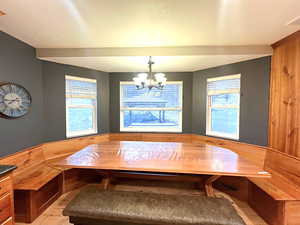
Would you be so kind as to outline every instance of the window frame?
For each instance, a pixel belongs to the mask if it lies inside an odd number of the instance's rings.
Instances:
[[[120,132],[141,132],[145,133],[150,132],[157,133],[161,132],[176,133],[182,133],[183,117],[183,81],[168,81],[167,80],[166,85],[171,84],[178,84],[180,85],[179,90],[180,102],[178,107],[162,108],[136,108],[122,107],[122,100],[123,96],[122,85],[134,85],[134,82],[130,81],[120,81],[119,87],[120,95],[120,100],[119,98],[120,104]],[[127,111],[140,111],[156,111],[160,110],[167,111],[178,111],[179,113],[179,119],[178,124],[179,122],[178,128],[174,129],[174,128],[149,127],[133,128],[125,128],[124,125],[124,112]]]
[[[75,80],[94,83],[96,84],[96,92],[95,96],[92,97],[87,95],[86,96],[82,95],[69,95],[67,94],[67,90],[65,87],[65,94],[66,122],[66,136],[67,138],[71,138],[89,135],[97,134],[98,132],[97,108],[98,93],[97,90],[97,81],[96,79],[92,79],[79,77],[67,75],[65,77],[65,83],[66,85],[67,80]],[[70,132],[68,130],[69,125],[69,121],[68,110],[71,108],[88,108],[88,109],[92,108],[93,110],[93,114],[92,119],[93,117],[93,129],[91,130],[80,131]],[[69,98],[73,98],[84,99],[82,98],[92,99],[96,102],[94,105],[86,105],[76,104],[68,105],[67,103],[67,99]]]
[[[240,83],[241,81],[241,74],[236,74],[234,75],[229,75],[218,77],[211,78],[207,78],[206,87],[206,135],[211,136],[225,138],[235,140],[239,140],[240,124],[240,101],[241,93],[240,88],[228,90],[223,90],[213,91],[209,93],[208,86],[209,82],[211,82],[221,80],[240,79]],[[237,109],[237,133],[234,135],[228,133],[220,132],[216,132],[212,131],[212,109],[215,109],[213,108],[224,109],[229,108],[233,109]],[[212,106],[212,96],[220,95],[221,94],[239,94],[239,100],[238,104],[230,105],[218,105]]]

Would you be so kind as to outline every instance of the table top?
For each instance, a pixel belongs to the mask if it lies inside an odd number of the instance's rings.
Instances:
[[[84,168],[104,170],[130,171],[149,172],[171,173],[194,174],[219,175],[253,177],[270,177],[271,175],[254,164],[228,149],[202,143],[187,143],[165,142],[150,142],[128,141],[109,141],[96,144],[90,145],[66,158],[61,161],[56,163],[56,165],[69,168]]]

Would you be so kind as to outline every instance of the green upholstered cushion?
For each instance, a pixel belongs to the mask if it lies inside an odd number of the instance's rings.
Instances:
[[[114,191],[102,191],[98,185],[89,185],[80,192],[68,205],[63,211],[63,215],[78,218],[90,219],[92,221],[120,221],[126,224],[138,224],[175,225],[246,225],[237,213],[232,205],[227,199],[219,198],[212,198],[204,196],[171,195],[140,192]]]

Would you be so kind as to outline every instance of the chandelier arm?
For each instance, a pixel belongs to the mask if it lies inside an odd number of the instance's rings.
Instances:
[[[165,87],[164,82],[158,82],[162,79],[156,80],[157,78],[156,76],[155,78],[152,69],[152,67],[154,63],[152,60],[152,56],[149,56],[148,66],[149,68],[149,76],[147,81],[147,76],[144,78],[146,79],[145,81],[140,83],[140,85],[137,81],[136,88],[139,90],[141,90],[147,87],[148,87],[150,91],[152,89],[155,88],[163,91],[164,85]],[[166,78],[165,79],[166,81]]]

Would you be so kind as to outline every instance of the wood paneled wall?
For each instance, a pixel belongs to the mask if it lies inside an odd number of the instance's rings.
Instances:
[[[269,146],[280,151],[296,157],[300,157],[300,129],[299,131],[300,123],[300,30],[290,36],[276,43],[272,47],[274,48],[274,52],[272,60],[272,66],[270,92],[270,103],[269,126]]]

